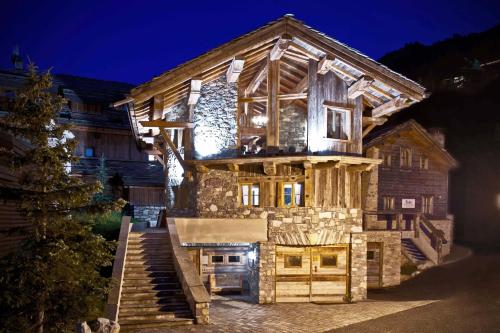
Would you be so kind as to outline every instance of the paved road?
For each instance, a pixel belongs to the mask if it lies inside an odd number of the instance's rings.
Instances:
[[[437,300],[439,301],[422,306],[375,319],[366,321],[331,331],[336,333],[365,332],[406,332],[410,333],[441,332],[466,333],[479,332],[483,333],[494,332],[500,332],[500,254],[477,254],[463,261],[441,267],[436,267],[396,288],[370,293],[368,299],[391,301]]]

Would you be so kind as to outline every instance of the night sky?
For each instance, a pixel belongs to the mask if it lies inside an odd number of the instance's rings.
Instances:
[[[367,1],[358,0],[338,1],[289,0],[247,1],[240,0],[226,1],[209,0],[201,1],[93,1],[36,1],[4,0],[0,6],[0,68],[11,68],[10,57],[14,45],[18,44],[23,55],[27,55],[42,69],[52,67],[54,72],[136,83],[141,83],[175,66],[282,16],[287,13],[292,13],[307,24],[351,46],[376,59],[388,52],[401,47],[408,42],[419,41],[427,44],[449,37],[455,33],[464,34],[481,31],[500,23],[500,1],[431,0]]]

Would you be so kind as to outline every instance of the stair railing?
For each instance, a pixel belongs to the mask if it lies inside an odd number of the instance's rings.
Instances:
[[[106,311],[106,317],[109,319],[117,322],[121,296],[125,265],[129,235],[132,227],[131,218],[130,216],[123,216],[120,229],[118,244],[113,265],[112,278],[112,288],[107,300]]]
[[[447,243],[445,236],[443,231],[436,228],[425,215],[421,213],[418,225],[419,225],[419,238],[426,241],[430,246],[430,247],[436,251],[436,262],[437,264],[441,263],[442,259],[442,245]]]

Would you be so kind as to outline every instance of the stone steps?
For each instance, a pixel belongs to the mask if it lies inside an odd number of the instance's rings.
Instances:
[[[415,261],[419,262],[423,262],[428,260],[428,259],[418,248],[411,239],[407,238],[405,238],[401,240],[401,244],[405,249],[413,258]]]
[[[140,232],[134,232],[129,235],[120,303],[118,321],[124,332],[140,329],[166,328],[193,323],[192,314],[176,274],[173,257],[168,236],[164,233]]]

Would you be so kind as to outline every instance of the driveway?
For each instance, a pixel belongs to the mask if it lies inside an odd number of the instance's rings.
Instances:
[[[169,330],[147,330],[154,333],[171,332],[292,332],[459,332],[500,332],[500,254],[489,255],[475,255],[463,261],[441,267],[436,267],[397,287],[368,293],[369,300],[353,304],[331,304],[327,305],[309,304],[286,304],[264,305],[251,304],[234,298],[220,297],[211,303],[211,325],[197,325],[187,326]]]

